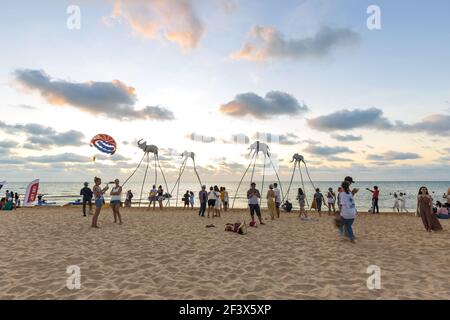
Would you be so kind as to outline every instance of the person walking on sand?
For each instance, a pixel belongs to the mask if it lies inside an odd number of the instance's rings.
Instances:
[[[151,191],[150,189],[148,200],[149,198],[149,204],[148,209],[150,209],[153,203],[153,210],[155,210],[158,193],[158,190],[156,189],[156,185],[153,185]]]
[[[110,204],[113,214],[114,219],[114,223],[117,223],[117,219],[119,221],[119,225],[122,225],[122,220],[120,212],[121,200],[122,188],[123,187],[119,185],[119,180],[115,178],[114,182],[115,186],[111,189],[110,196],[111,194]]]
[[[352,227],[356,217],[356,207],[354,201],[353,196],[350,190],[350,185],[346,180],[341,184],[343,191],[339,193],[340,215],[341,220],[340,221],[339,229],[342,235],[346,235],[350,240],[353,244],[355,241],[355,236]]]
[[[271,183],[269,186],[269,189],[266,196],[268,209],[269,209],[269,213],[272,221],[273,220],[275,219],[275,210],[276,212],[275,205],[275,198],[276,196],[274,191],[274,187]]]
[[[330,187],[328,190],[327,195],[328,209],[328,213],[330,217],[331,215],[331,208],[333,211],[333,216],[336,212],[335,205],[336,199],[336,195],[332,188]]]
[[[274,186],[275,198],[275,204],[276,214],[277,218],[280,218],[280,208],[282,199],[281,198],[281,192],[280,188],[279,188],[277,183],[274,183],[273,186]]]
[[[92,215],[92,200],[93,194],[92,190],[88,187],[89,183],[88,182],[84,182],[84,187],[80,190],[80,194],[82,197],[82,206],[83,216],[86,217],[86,206],[88,203],[89,207],[89,214]]]
[[[199,199],[200,203],[199,216],[204,217],[208,200],[208,195],[206,191],[206,186],[204,185],[202,185],[202,189],[199,193]]]
[[[399,214],[400,210],[400,200],[396,192],[394,192],[393,197],[394,195],[394,199],[393,212],[397,211]]]
[[[417,213],[422,219],[422,221],[427,232],[441,231],[443,229],[437,217],[433,212],[433,199],[429,194],[428,189],[423,185],[419,190],[417,201]]]
[[[95,228],[99,228],[98,223],[98,218],[104,203],[104,193],[110,188],[107,184],[103,190],[100,186],[101,184],[101,180],[98,176],[94,178],[94,183],[93,192],[95,200],[95,208],[96,206],[95,212],[92,219],[92,223],[91,227]]]
[[[258,218],[261,225],[265,225],[265,224],[262,220],[260,207],[259,204],[259,200],[261,197],[260,193],[258,189],[256,189],[256,184],[252,181],[250,188],[247,192],[247,196],[248,202],[251,218],[252,223],[255,224],[255,220],[254,216],[256,212],[256,214]]]
[[[372,194],[372,213],[375,214],[379,214],[379,207],[378,205],[380,192],[378,186],[374,186],[374,190],[372,190],[368,188],[366,190],[370,191]]]
[[[299,205],[300,209],[299,216],[302,220],[308,220],[308,218],[307,213],[305,209],[305,205],[306,197],[304,192],[302,188],[298,188],[297,200],[299,201]],[[304,215],[304,218],[301,216]]]

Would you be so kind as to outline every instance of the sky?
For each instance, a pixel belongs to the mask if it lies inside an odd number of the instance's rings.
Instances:
[[[249,163],[248,146],[256,140],[268,143],[272,162],[283,180],[290,177],[293,165],[290,161],[295,153],[303,155],[315,180],[338,180],[349,174],[359,180],[450,180],[450,41],[449,1],[443,0],[427,1],[335,0],[137,0],[19,1],[1,3],[0,100],[0,180],[25,181],[37,178],[47,181],[90,181],[94,175],[125,179],[144,155],[136,143],[140,138],[158,147],[162,166],[169,179],[177,178],[183,151],[195,152],[195,158],[200,174],[205,181],[238,181]],[[98,133],[110,134],[117,141],[117,151],[113,156],[103,155],[88,143]],[[378,6],[379,16],[367,10],[372,5]],[[380,29],[369,28],[371,22],[379,22]],[[262,170],[263,156],[259,155],[258,170]],[[186,174],[193,179],[193,169]]]

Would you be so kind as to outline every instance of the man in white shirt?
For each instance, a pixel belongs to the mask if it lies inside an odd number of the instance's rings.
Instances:
[[[255,212],[258,217],[259,221],[261,225],[262,225],[266,224],[262,222],[261,212],[260,210],[259,201],[261,197],[260,193],[258,189],[256,189],[256,185],[253,181],[250,188],[247,192],[247,196],[250,212],[252,223],[253,221],[254,224],[255,220],[254,218]]]

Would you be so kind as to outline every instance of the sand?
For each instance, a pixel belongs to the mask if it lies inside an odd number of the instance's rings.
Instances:
[[[90,217],[81,217],[80,208],[26,208],[10,212],[0,212],[0,299],[450,299],[450,260],[448,256],[450,245],[450,221],[441,221],[445,231],[432,234],[425,232],[420,219],[408,214],[360,215],[355,223],[357,243],[353,244],[339,236],[332,223],[332,217],[323,216],[312,221],[301,221],[295,213],[282,213],[281,219],[250,230],[246,236],[224,231],[224,223],[239,221],[243,210],[225,213],[221,219],[199,218],[196,211],[170,210],[152,212],[137,208],[122,209],[124,226],[114,224],[110,210],[105,208],[100,217],[100,229],[90,229]],[[365,272],[370,264],[381,267],[381,290],[368,290],[366,283],[369,274]],[[81,271],[81,289],[68,290],[66,268],[71,265],[78,265]],[[205,228],[208,223],[214,223],[217,228]]]

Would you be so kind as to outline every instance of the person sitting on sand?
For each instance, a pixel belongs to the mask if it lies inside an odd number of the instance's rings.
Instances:
[[[353,196],[350,190],[350,184],[346,181],[344,181],[341,186],[342,186],[343,192],[339,193],[340,213],[340,223],[339,228],[342,235],[346,235],[350,240],[351,242],[355,242],[355,238],[352,226],[355,220],[356,216],[356,208]]]
[[[417,208],[416,212],[422,219],[422,221],[427,232],[441,231],[442,227],[439,221],[436,216],[433,212],[433,200],[429,193],[427,188],[424,186],[419,189],[417,200]]]
[[[302,188],[298,188],[298,191],[297,198],[296,198],[299,202],[300,211],[298,217],[299,217],[303,220],[308,220],[307,211],[306,213],[305,206],[306,196]],[[301,216],[304,215],[304,218]]]
[[[275,211],[276,213],[275,204],[275,200],[276,194],[275,196],[274,188],[273,184],[269,184],[269,189],[266,196],[268,209],[269,209],[269,213],[272,221],[273,220],[275,219]]]
[[[6,203],[6,199],[4,196],[2,199],[1,197],[0,204],[0,210],[3,210],[4,206],[5,208]]]
[[[329,217],[331,214],[331,209],[333,209],[333,216],[336,212],[335,205],[336,199],[336,195],[332,188],[331,187],[328,189],[327,196],[328,207],[328,211]]]
[[[255,218],[254,219],[255,212],[257,216],[261,225],[265,224],[262,220],[260,207],[259,204],[259,200],[261,197],[260,193],[258,189],[256,189],[256,185],[253,181],[250,188],[247,192],[247,196],[250,213],[251,217],[251,221],[253,225],[256,225]]]
[[[94,180],[93,195],[94,193],[95,205],[96,209],[92,219],[92,223],[91,227],[95,228],[99,228],[98,223],[98,218],[101,211],[101,209],[104,203],[104,193],[110,188],[107,184],[103,190],[100,186],[101,184],[101,180],[99,177],[95,177]]]
[[[448,209],[443,206],[441,202],[437,201],[436,204],[437,209],[436,214],[436,216],[440,219],[448,219],[450,218]]]
[[[113,212],[114,222],[115,223],[117,223],[117,219],[119,221],[119,225],[122,225],[122,220],[120,212],[121,200],[122,188],[123,187],[119,185],[119,180],[115,178],[114,182],[115,186],[111,189],[110,196],[111,194],[110,205]]]
[[[185,207],[189,208],[190,202],[190,194],[188,189],[185,194],[184,194],[182,199],[184,204],[183,209],[184,210],[187,208]]]
[[[89,207],[89,214],[91,215],[93,214],[92,209],[92,200],[93,194],[92,190],[88,187],[89,185],[89,183],[88,182],[84,182],[84,187],[80,190],[80,194],[82,197],[82,206],[83,216],[86,217],[86,205],[90,206]]]
[[[241,223],[238,222],[233,224],[231,223],[227,223],[225,227],[225,231],[234,232],[239,234],[242,235],[247,233],[247,227],[245,221]]]

